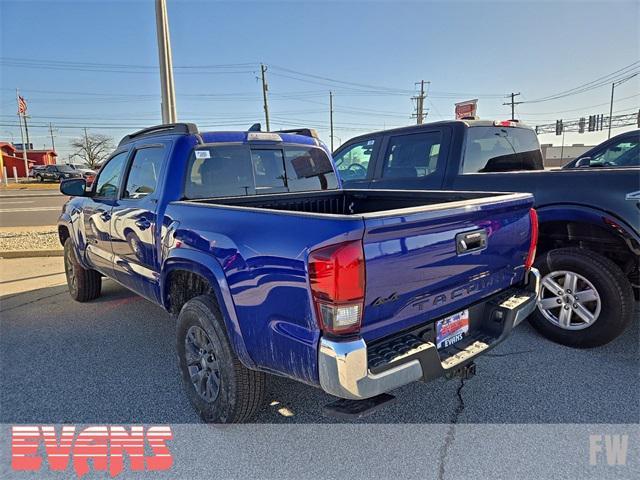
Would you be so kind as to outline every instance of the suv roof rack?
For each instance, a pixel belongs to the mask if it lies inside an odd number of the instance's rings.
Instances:
[[[295,129],[279,130],[272,133],[285,133],[296,134],[306,136],[317,139],[320,139],[316,130],[311,128],[297,128],[299,129]]]
[[[192,123],[173,123],[171,124],[165,124],[154,126],[140,130],[131,134],[124,136],[119,143],[119,146],[141,137],[166,134],[182,134],[186,135],[191,134],[198,134],[199,132],[197,126]]]

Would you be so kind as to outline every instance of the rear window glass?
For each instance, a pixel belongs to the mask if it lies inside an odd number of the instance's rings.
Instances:
[[[251,148],[247,145],[222,145],[196,149],[189,160],[185,185],[185,197],[190,199],[235,196],[333,189],[337,188],[337,179],[327,154],[321,148],[300,146],[286,146],[282,148]]]
[[[463,163],[463,173],[479,173],[504,172],[522,170],[538,170],[543,169],[543,162],[538,140],[534,131],[529,129],[508,127],[469,127],[467,131],[465,153]]]

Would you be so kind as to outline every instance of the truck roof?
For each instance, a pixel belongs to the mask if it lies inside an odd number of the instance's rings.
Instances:
[[[262,132],[258,123],[246,131],[222,131],[200,132],[194,123],[174,123],[154,126],[127,135],[120,140],[119,146],[139,140],[151,137],[174,136],[196,136],[200,144],[220,143],[245,143],[251,141],[262,142],[260,141],[271,142],[276,141],[280,142],[325,147],[319,140],[317,133],[313,129],[305,128],[267,132]]]
[[[449,126],[478,127],[486,127],[501,126],[501,121],[488,120],[470,119],[463,119],[459,120],[444,120],[435,122],[431,122],[418,125],[411,125],[389,129],[375,131],[365,134],[350,138],[348,142],[357,139],[374,135],[394,133],[403,133],[407,131],[432,127]],[[508,120],[506,121],[512,124],[507,126],[510,128],[519,128],[533,130],[532,127],[521,122]]]

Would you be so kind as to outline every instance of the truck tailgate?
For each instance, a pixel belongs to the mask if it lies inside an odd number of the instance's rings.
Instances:
[[[375,340],[464,309],[483,298],[507,288],[523,280],[524,264],[530,245],[531,225],[529,211],[533,204],[533,197],[527,193],[487,197],[465,202],[458,202],[364,215],[365,231],[363,240],[366,270],[366,289],[364,315],[361,332],[366,341]]]

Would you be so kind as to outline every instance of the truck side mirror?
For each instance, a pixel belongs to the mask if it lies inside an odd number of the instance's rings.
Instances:
[[[589,167],[591,162],[591,157],[582,157],[578,159],[575,164],[575,167]]]
[[[60,190],[64,195],[71,196],[86,196],[86,183],[85,179],[79,178],[74,179],[63,180],[60,185]]]

